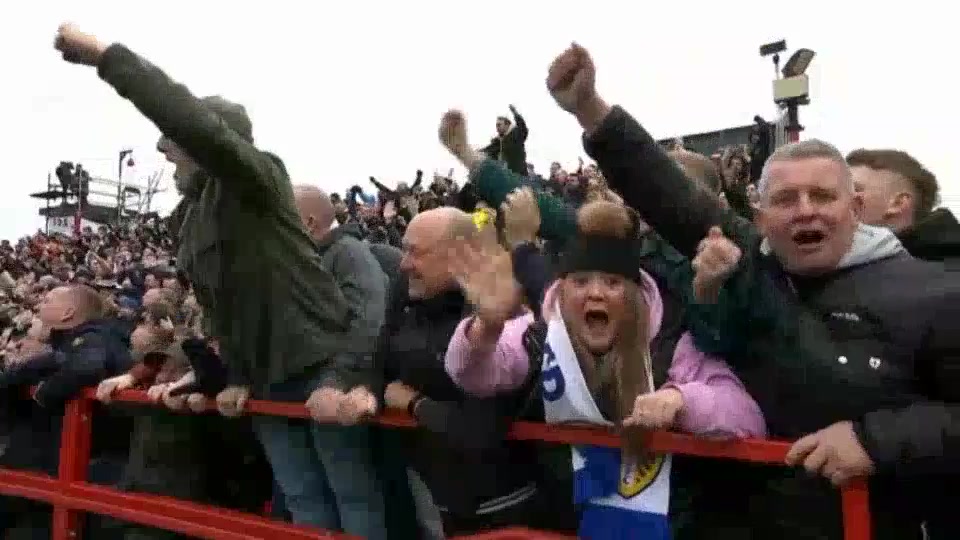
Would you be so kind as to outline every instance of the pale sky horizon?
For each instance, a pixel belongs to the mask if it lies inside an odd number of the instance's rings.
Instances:
[[[773,5],[756,0],[722,3],[693,0],[680,6],[656,3],[488,0],[479,5],[422,0],[395,2],[362,0],[346,3],[294,2],[290,0],[246,4],[219,0],[175,0],[146,4],[107,0],[53,0],[0,6],[0,50],[4,51],[6,76],[0,94],[0,136],[7,192],[0,204],[0,238],[13,240],[43,226],[36,210],[43,204],[27,194],[44,190],[47,176],[61,160],[83,163],[94,175],[116,179],[117,153],[132,147],[137,166],[126,174],[143,179],[164,164],[155,149],[158,130],[96,76],[95,69],[68,65],[51,48],[57,25],[67,20],[107,41],[123,42],[199,95],[219,94],[248,108],[258,146],[282,157],[294,181],[340,192],[355,184],[370,190],[369,175],[389,185],[413,179],[416,169],[445,172],[457,164],[437,142],[436,129],[442,112],[454,106],[466,112],[472,145],[484,144],[494,134],[494,120],[514,103],[529,124],[528,158],[542,172],[555,160],[571,168],[584,153],[575,121],[553,103],[543,84],[548,64],[574,39],[590,49],[598,66],[598,88],[608,100],[623,105],[659,139],[749,124],[755,114],[774,119],[771,60],[757,55],[760,44],[786,38],[790,51],[804,46],[818,52],[810,68],[812,104],[800,110],[804,138],[817,137],[836,144],[844,153],[859,147],[905,149],[939,177],[943,206],[960,209],[960,185],[951,134],[958,118],[949,71],[954,59],[945,43],[952,20],[945,4],[921,0],[909,4],[860,0]],[[168,174],[153,209],[168,211],[177,201]],[[130,5],[150,6],[136,14]],[[466,174],[456,166],[460,182]]]

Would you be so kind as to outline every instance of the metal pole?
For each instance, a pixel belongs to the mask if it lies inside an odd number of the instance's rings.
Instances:
[[[787,122],[785,126],[785,130],[788,142],[799,142],[800,138],[800,133],[805,128],[799,123],[798,114],[800,104],[799,100],[789,100],[787,103]]]
[[[45,203],[46,211],[44,230],[45,235],[49,235],[49,227],[50,205],[50,199],[48,195]],[[49,193],[53,191],[52,184],[52,179],[51,174],[52,173],[48,172],[47,187],[47,192],[49,196]]]
[[[124,158],[127,154],[127,150],[122,150],[119,155],[118,164],[117,202],[117,225],[119,226],[122,220],[122,215],[123,211],[122,206],[122,193],[123,187],[122,183],[123,163]]]
[[[74,174],[74,181],[76,190],[77,204],[76,212],[75,212],[73,228],[75,236],[79,236],[81,231],[82,216],[83,208],[83,186],[82,179],[79,174]]]

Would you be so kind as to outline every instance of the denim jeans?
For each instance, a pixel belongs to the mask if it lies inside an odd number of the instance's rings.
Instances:
[[[294,523],[313,526],[330,531],[338,531],[372,540],[386,540],[383,490],[372,460],[370,427],[329,425],[306,420],[259,416],[254,418],[254,428],[272,468],[275,480],[283,494],[284,503]],[[313,379],[305,378],[273,385],[265,398],[280,401],[305,401],[310,392],[316,387]]]
[[[416,472],[408,468],[409,482],[421,528],[421,532],[423,540],[444,540],[445,538],[443,527],[442,514],[435,504],[429,489]]]

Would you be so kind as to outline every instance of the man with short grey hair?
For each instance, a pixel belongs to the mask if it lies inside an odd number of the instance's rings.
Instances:
[[[768,183],[770,168],[771,164],[778,162],[820,158],[840,164],[847,164],[843,155],[834,145],[818,139],[808,139],[779,147],[769,156],[763,167],[757,187],[761,195],[765,190]],[[850,182],[850,188],[853,189],[852,178],[848,173],[847,177]]]
[[[701,351],[723,355],[763,410],[771,436],[798,440],[786,461],[843,486],[856,477],[871,476],[870,502],[875,539],[917,538],[924,518],[941,525],[950,510],[942,494],[952,483],[940,477],[960,470],[960,335],[960,281],[941,266],[913,259],[889,230],[858,224],[858,203],[844,158],[832,147],[817,140],[784,147],[766,165],[756,226],[722,207],[717,197],[694,186],[652,136],[621,107],[611,106],[596,92],[596,66],[585,49],[574,43],[551,64],[546,85],[559,106],[573,115],[584,129],[584,146],[601,168],[611,187],[662,237],[693,262],[696,282],[721,282],[715,304],[691,293],[688,305],[689,328]],[[839,538],[843,535],[839,497],[818,479],[789,470],[773,470],[751,494],[747,521],[755,537],[787,540]],[[945,529],[947,538],[957,538],[957,529]]]

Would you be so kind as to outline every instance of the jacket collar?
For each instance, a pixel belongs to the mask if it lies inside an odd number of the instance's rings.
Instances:
[[[55,329],[50,331],[49,343],[55,349],[61,347],[82,335],[99,328],[102,322],[98,320],[92,320],[80,324],[72,328],[66,329]]]

